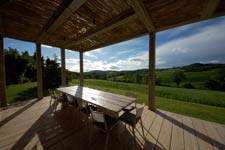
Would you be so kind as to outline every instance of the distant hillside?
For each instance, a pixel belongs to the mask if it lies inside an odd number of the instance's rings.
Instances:
[[[183,85],[191,83],[192,84],[194,88],[202,89],[206,89],[205,86],[205,82],[211,80],[215,73],[218,69],[224,69],[224,73],[225,71],[225,64],[206,64],[196,63],[194,64],[188,65],[180,67],[169,68],[163,69],[157,69],[156,72],[156,83],[157,85],[170,86],[174,87],[177,85],[173,82],[172,78],[175,71],[183,71],[186,77],[186,80],[181,84]],[[86,79],[100,79],[112,81],[117,81],[121,82],[132,83],[147,84],[148,82],[148,69],[139,69],[141,70],[123,71],[106,71],[96,70],[88,72],[85,72],[84,75]],[[75,73],[76,75],[74,76],[78,77],[80,73]]]
[[[179,68],[187,71],[207,71],[212,69],[225,68],[225,64],[207,64],[195,63],[193,64],[181,67],[177,67]]]

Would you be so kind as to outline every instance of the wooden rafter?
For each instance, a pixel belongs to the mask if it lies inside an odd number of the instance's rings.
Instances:
[[[137,15],[142,23],[143,23],[149,32],[154,32],[156,29],[150,16],[142,1],[143,0],[127,0],[129,4],[134,10]]]
[[[136,14],[132,13],[134,12],[132,11],[129,10],[129,11],[117,17],[109,22],[108,22],[95,30],[96,31],[90,32],[89,32],[80,37],[77,41],[69,41],[65,42],[64,47],[68,47],[69,48],[80,43],[85,39],[89,39],[93,37],[101,34],[110,30],[126,23],[136,18]]]
[[[3,20],[2,16],[0,14],[0,36],[4,35],[4,31]]]
[[[220,1],[221,0],[209,0],[204,4],[203,9],[201,14],[201,18],[204,19],[210,18],[214,13]]]
[[[39,40],[40,40],[45,37],[51,34],[61,26],[72,14],[75,11],[83,5],[87,0],[74,0],[68,4],[68,1],[66,0],[64,0],[60,7],[57,10],[50,19],[46,25],[43,29],[39,37],[38,36]]]

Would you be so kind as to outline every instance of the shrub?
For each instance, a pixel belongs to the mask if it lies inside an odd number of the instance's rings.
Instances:
[[[204,83],[205,87],[211,90],[219,90],[220,88],[220,83],[217,81],[213,80],[209,80]]]
[[[190,83],[185,83],[182,87],[185,88],[192,89],[196,88]]]

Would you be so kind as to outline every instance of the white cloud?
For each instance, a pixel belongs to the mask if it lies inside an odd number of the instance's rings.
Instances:
[[[79,72],[79,59],[67,58],[65,60],[66,65],[66,69],[70,70],[71,71]]]
[[[103,60],[96,60],[84,59],[84,71],[99,70],[134,70],[148,67],[148,53],[146,52],[141,52],[134,56],[129,57],[126,59],[122,60],[122,59],[112,62],[109,63]],[[72,71],[74,71],[79,72],[79,59],[66,59],[66,68]]]
[[[207,61],[199,61],[199,63],[205,63],[203,64],[212,63],[222,63],[218,60],[211,60]]]
[[[52,46],[46,45],[41,45],[42,47],[49,48],[54,48]]]
[[[163,58],[166,61],[170,63],[170,66],[176,66],[176,64],[180,63],[180,65],[193,63],[196,62],[207,59],[208,60],[212,59],[211,57],[215,56],[213,57],[219,56],[224,57],[224,61],[225,59],[225,32],[224,34],[225,28],[225,19],[222,23],[205,27],[199,32],[190,36],[186,37],[183,37],[169,42],[158,47],[157,48],[156,53],[157,57]],[[165,66],[159,65],[160,67],[164,67]]]
[[[84,55],[89,57],[97,59],[98,57],[94,54],[90,52],[85,52]]]

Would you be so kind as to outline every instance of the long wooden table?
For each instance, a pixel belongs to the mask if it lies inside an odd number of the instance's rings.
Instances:
[[[136,98],[120,95],[111,93],[89,88],[88,87],[76,86],[72,86],[68,87],[62,87],[57,89],[58,91],[71,96],[79,100],[82,100],[91,104],[93,104],[99,107],[104,113],[113,117],[119,117],[119,116],[123,109],[124,108],[130,105],[136,101]]]

